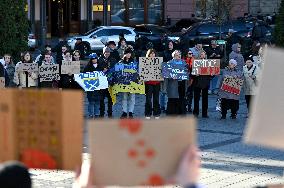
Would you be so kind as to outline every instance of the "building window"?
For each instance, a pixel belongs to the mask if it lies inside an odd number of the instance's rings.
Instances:
[[[112,0],[111,3],[111,24],[118,25],[133,25],[147,23],[156,24],[160,24],[162,21],[163,11],[162,0]]]

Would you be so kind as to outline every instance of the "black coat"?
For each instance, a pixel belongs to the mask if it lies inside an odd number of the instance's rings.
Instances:
[[[5,87],[8,87],[9,86],[9,82],[10,82],[9,76],[6,70],[2,64],[1,62],[0,64],[0,77],[5,77]]]
[[[173,59],[172,54],[174,52],[174,48],[173,50],[171,50],[168,49],[164,51],[163,57],[163,61],[166,62],[167,62]]]
[[[100,71],[103,71],[106,67],[106,69],[110,69],[114,67],[114,66],[118,61],[114,58],[110,56],[110,57],[106,59],[103,55],[101,55],[98,60],[98,67]]]
[[[115,49],[111,51],[110,54],[110,58],[112,58],[116,60],[117,63],[120,59],[121,59],[119,54],[117,50]]]
[[[204,89],[209,88],[210,84],[211,76],[207,75],[200,75],[198,76],[192,76],[193,80],[193,87]]]
[[[207,51],[207,57],[210,59],[221,59],[222,57],[222,52],[220,48],[218,47],[214,48],[210,47]],[[216,56],[211,57],[211,56],[214,52],[216,55],[220,55],[220,57],[214,57]]]

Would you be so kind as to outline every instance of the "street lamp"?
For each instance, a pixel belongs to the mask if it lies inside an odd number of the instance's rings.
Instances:
[[[108,0],[104,0],[103,3],[103,25],[107,26],[108,24]]]
[[[41,10],[40,8],[41,12],[40,16],[41,26],[41,46],[43,49],[46,42],[46,32],[47,34],[46,28],[47,30],[46,21],[46,0],[41,0],[40,2]]]

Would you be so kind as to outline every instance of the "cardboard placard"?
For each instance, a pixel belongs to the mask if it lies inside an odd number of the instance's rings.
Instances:
[[[139,57],[139,72],[140,80],[145,81],[163,81],[164,79],[162,76],[162,69],[163,57],[152,57],[154,58],[146,57]]]
[[[5,77],[0,77],[0,89],[3,88],[5,88]]]
[[[60,79],[59,65],[57,64],[53,64],[51,65],[43,65],[39,67],[39,72],[40,82],[47,81],[61,80]]]
[[[187,65],[184,61],[180,60],[181,61],[172,60],[171,61],[163,63],[162,66],[162,76],[165,78],[170,78],[180,80],[188,80],[189,78],[188,66]]]
[[[192,75],[219,75],[220,73],[220,59],[195,59],[192,66]]]
[[[128,85],[132,82],[138,82],[139,77],[138,70],[138,64],[135,62],[131,62],[133,63],[127,64],[119,63],[115,64],[114,68],[107,74],[109,74],[108,79],[109,77],[109,82],[111,85],[118,84]]]
[[[81,164],[82,147],[83,105],[82,103],[83,97],[82,93],[77,91],[64,91],[23,89],[21,90],[11,89],[0,90],[0,163],[11,160],[17,160],[22,162],[30,168],[59,169],[73,170]]]
[[[284,149],[284,129],[283,125],[284,119],[283,113],[284,109],[284,97],[283,93],[284,91],[283,84],[284,76],[283,71],[284,67],[283,60],[284,51],[279,49],[269,48],[264,50],[264,67],[261,73],[261,77],[259,81],[259,85],[258,89],[257,94],[254,99],[252,105],[251,114],[249,119],[247,128],[245,132],[245,142],[252,144],[256,144],[279,149]]]
[[[61,70],[61,74],[80,74],[80,61],[62,61]]]
[[[85,91],[92,91],[96,90],[107,89],[108,87],[108,82],[107,78],[103,72],[101,71],[94,71],[96,72],[91,72],[76,74],[74,76],[75,80],[84,90]]]
[[[32,73],[30,72],[37,72],[39,71],[39,67],[38,63],[20,63],[18,64],[20,65],[16,66],[19,72],[20,71]]]
[[[164,185],[166,179],[174,175],[182,155],[187,146],[195,143],[196,136],[195,132],[195,128],[196,121],[192,118],[175,118],[173,119],[151,120],[112,120],[104,121],[100,120],[92,121],[88,121],[89,141],[92,157],[92,163],[94,167],[95,181],[97,185],[115,185],[124,186],[147,185]]]
[[[240,95],[241,90],[244,80],[240,78],[229,76],[225,76],[222,84],[220,89],[229,93],[235,94],[236,95]]]

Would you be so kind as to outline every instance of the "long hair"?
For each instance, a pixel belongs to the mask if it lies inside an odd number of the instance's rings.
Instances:
[[[22,63],[33,63],[32,57],[30,52],[28,51],[26,51],[22,53],[21,59]],[[27,54],[31,55],[30,56],[30,61],[26,62],[25,61],[24,56]]]
[[[148,50],[146,54],[146,57],[150,57],[150,54],[155,53],[156,56],[156,51],[152,48]]]

